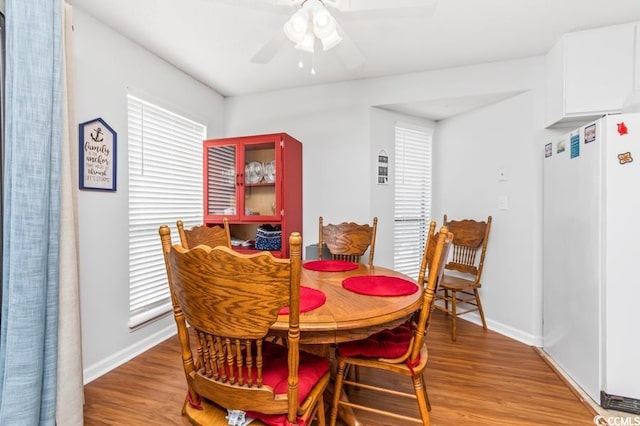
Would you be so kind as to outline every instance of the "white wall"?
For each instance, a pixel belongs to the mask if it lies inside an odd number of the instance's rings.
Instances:
[[[542,346],[542,164],[544,143],[563,133],[561,129],[544,129],[544,105],[545,87],[539,79],[528,91],[500,102],[439,122],[436,131],[434,149],[434,218],[440,223],[445,213],[452,219],[468,217],[483,221],[489,214],[493,218],[490,238],[483,275],[481,296],[489,328],[529,344]],[[508,207],[505,211],[499,208],[499,197],[507,196]],[[475,312],[466,318],[480,324],[479,316]],[[498,178],[498,170],[506,172],[506,181]],[[544,73],[539,63],[535,73]]]
[[[101,116],[117,133],[117,192],[78,191],[81,312],[85,383],[93,379],[175,333],[175,324],[171,315],[135,331],[130,331],[128,324],[128,250],[127,95],[128,87],[148,99],[208,126],[209,137],[222,136],[224,124],[223,97],[139,47],[76,8],[74,12],[77,87],[76,92],[76,118],[79,123]]]
[[[538,165],[538,146],[535,141],[535,134],[541,123],[536,121],[535,92],[527,92],[515,97],[439,123],[434,150],[435,164],[434,183],[434,216],[440,224],[445,213],[452,219],[471,218],[484,221],[491,214],[492,224],[483,275],[481,297],[489,327],[525,341],[537,341],[541,334],[541,308],[539,294],[541,290],[539,248],[535,237],[542,231],[537,222],[541,207],[541,200],[537,189],[541,175]],[[508,199],[508,210],[498,209],[498,198],[502,196]],[[498,181],[498,169],[506,171],[507,181]]]
[[[381,148],[391,154],[393,127],[396,116],[370,107],[421,100],[455,98],[496,93],[513,93],[513,98],[437,124],[434,140],[434,219],[441,223],[443,214],[485,217],[491,213],[495,221],[482,296],[490,327],[530,344],[539,344],[541,340],[541,241],[541,162],[537,150],[545,133],[543,128],[544,84],[544,57],[521,60],[302,88],[225,99],[227,136],[282,131],[290,133],[304,144],[304,236],[306,245],[317,242],[317,216],[322,215],[333,220],[369,221],[376,214],[380,219],[376,248],[376,263],[392,266],[392,188],[376,185],[374,173],[377,153]],[[508,182],[497,183],[497,167],[505,167],[511,174]],[[509,195],[510,209],[498,212],[497,196]]]

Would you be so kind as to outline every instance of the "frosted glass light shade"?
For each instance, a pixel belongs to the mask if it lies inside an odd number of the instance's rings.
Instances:
[[[337,32],[337,23],[335,19],[321,1],[317,0],[307,0],[302,3],[302,8],[295,12],[291,17],[284,25],[284,32],[287,38],[295,43],[295,48],[311,53],[314,52],[315,38],[321,40],[323,46],[323,50],[328,50],[332,48],[343,40]]]
[[[303,40],[299,42],[295,45],[295,48],[301,50],[311,53],[315,52],[314,51],[315,38],[314,37],[313,32],[309,29],[303,38]]]
[[[321,39],[327,36],[336,30],[336,22],[333,17],[325,7],[319,7],[314,10],[312,21],[313,21],[313,26],[314,32],[317,37]]]
[[[295,43],[301,43],[304,39],[309,29],[310,17],[308,13],[305,9],[299,9],[284,25],[284,32],[287,37],[290,40]]]
[[[342,39],[335,29],[332,33],[325,37],[321,39],[323,47],[323,50],[326,51],[334,47],[342,41]]]

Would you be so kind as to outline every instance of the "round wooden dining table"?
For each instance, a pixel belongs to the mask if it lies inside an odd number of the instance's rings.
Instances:
[[[361,294],[343,288],[342,282],[347,278],[366,275],[395,277],[414,282],[410,277],[388,268],[358,264],[357,268],[349,271],[333,272],[318,271],[306,269],[303,262],[300,286],[322,291],[326,297],[326,302],[321,306],[307,312],[300,312],[300,345],[326,345],[362,339],[382,330],[395,327],[405,321],[422,305],[422,288],[409,295],[393,296],[380,296]],[[281,315],[278,320],[270,329],[275,332],[285,332],[288,328],[288,316]]]

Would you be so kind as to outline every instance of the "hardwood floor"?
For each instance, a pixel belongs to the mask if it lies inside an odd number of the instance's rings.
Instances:
[[[429,361],[425,376],[431,404],[431,420],[433,425],[593,425],[594,414],[536,352],[533,348],[463,320],[459,321],[456,343],[450,340],[450,325],[444,313],[436,311],[428,335]],[[181,410],[186,390],[177,338],[174,337],[85,386],[85,425],[184,425]],[[364,389],[350,392],[353,400],[368,400],[377,406],[386,406],[403,413],[417,414],[415,401],[386,395],[374,395]],[[395,382],[398,388],[411,389],[410,381],[377,372],[373,375],[362,369],[361,380]],[[358,419],[365,425],[398,425],[397,421],[358,411]]]

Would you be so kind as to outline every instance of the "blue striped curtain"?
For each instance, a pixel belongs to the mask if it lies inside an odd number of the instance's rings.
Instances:
[[[61,93],[61,65],[62,57],[61,4],[59,0],[6,0],[6,105],[3,248],[3,292],[0,343],[0,425],[55,425],[59,267],[60,157],[62,126]]]

